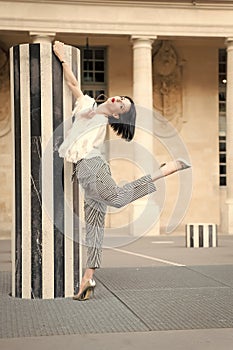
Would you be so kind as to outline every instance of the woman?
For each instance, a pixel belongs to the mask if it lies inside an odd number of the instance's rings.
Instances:
[[[111,176],[110,169],[103,156],[101,151],[101,147],[104,143],[107,125],[108,123],[119,136],[127,141],[131,141],[134,137],[135,127],[136,111],[134,103],[132,99],[126,96],[116,96],[109,98],[103,103],[97,106],[94,99],[88,96],[83,94],[75,77],[66,61],[64,50],[64,43],[55,40],[53,48],[56,55],[62,64],[65,80],[70,89],[77,100],[74,112],[75,116],[75,121],[69,133],[59,149],[59,155],[67,160],[76,164],[75,173],[79,181],[85,192],[85,198],[84,207],[86,227],[86,242],[88,247],[87,254],[87,267],[82,279],[78,294],[74,295],[73,299],[78,300],[88,300],[94,290],[95,284],[93,277],[95,269],[100,267],[102,251],[102,246],[104,231],[104,223],[107,205],[119,208],[156,190],[154,182],[159,179],[180,170],[191,167],[181,160],[173,161],[162,165],[158,171],[153,176],[149,175],[144,176],[122,187],[117,186]]]

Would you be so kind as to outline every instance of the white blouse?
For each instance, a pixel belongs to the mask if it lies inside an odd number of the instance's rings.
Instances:
[[[103,157],[102,152],[102,147],[104,143],[106,134],[106,126],[108,122],[107,118],[102,114],[97,114],[90,118],[86,114],[96,105],[94,99],[87,95],[84,95],[77,99],[75,107],[73,112],[75,116],[75,120],[64,141],[59,148],[59,156],[65,158],[67,161],[75,163],[79,160],[85,158],[92,158],[98,156]]]

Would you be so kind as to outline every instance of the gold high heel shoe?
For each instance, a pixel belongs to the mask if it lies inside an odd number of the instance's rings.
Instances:
[[[73,300],[84,301],[90,299],[93,294],[93,298],[94,296],[94,289],[96,285],[95,281],[91,279],[90,278],[85,284],[81,293],[79,295],[79,293],[73,296]]]
[[[191,167],[191,163],[190,165],[186,160],[184,160],[181,158],[180,158],[175,161],[179,164],[180,168],[177,170],[182,170],[187,169]]]

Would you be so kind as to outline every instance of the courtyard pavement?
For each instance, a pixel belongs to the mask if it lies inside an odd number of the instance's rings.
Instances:
[[[11,270],[10,241],[0,240],[0,349],[57,349],[112,349],[130,349],[187,350],[220,350],[233,350],[233,236],[219,235],[218,248],[185,248],[185,236],[172,234],[153,237],[144,237],[136,240],[130,244],[104,250],[103,267],[95,273],[97,285],[94,298],[85,302],[74,301],[70,298],[59,298],[52,300],[24,300],[11,297]]]

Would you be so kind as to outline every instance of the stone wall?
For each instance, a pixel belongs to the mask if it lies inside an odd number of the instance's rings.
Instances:
[[[1,163],[0,172],[0,184],[1,182],[0,191],[0,238],[9,238],[10,234],[12,218],[12,137],[11,128],[10,105],[10,88],[9,65],[9,61],[8,52],[2,44],[0,47],[0,165]]]
[[[192,172],[193,178],[191,183],[187,185],[192,187],[192,196],[183,220],[178,230],[185,233],[184,224],[191,222],[210,222],[220,225],[220,199],[218,159],[218,47],[218,42],[205,42],[201,40],[197,41],[172,41],[184,61],[182,72],[183,106],[183,125],[180,131],[180,135],[188,150],[192,164]],[[167,196],[165,205],[161,219],[161,226],[165,226],[174,205],[179,187],[179,182],[175,175],[167,179]],[[164,151],[157,148],[157,152],[161,155]]]

